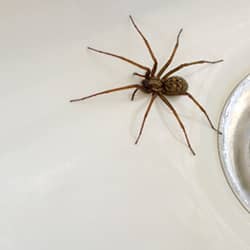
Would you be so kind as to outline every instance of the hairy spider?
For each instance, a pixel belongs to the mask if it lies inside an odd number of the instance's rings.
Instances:
[[[136,66],[141,69],[146,71],[144,74],[136,73],[133,74],[142,78],[141,84],[136,84],[128,85],[99,92],[77,99],[70,100],[70,102],[75,102],[84,100],[89,98],[108,93],[130,89],[135,89],[131,97],[132,102],[137,91],[140,90],[147,94],[150,94],[151,97],[142,121],[142,123],[135,144],[137,144],[140,138],[148,115],[154,101],[158,97],[168,106],[176,118],[184,134],[187,144],[193,155],[195,154],[190,142],[184,125],[175,109],[166,97],[167,96],[173,96],[184,95],[188,97],[196,104],[206,117],[212,129],[221,135],[221,132],[215,128],[208,115],[206,111],[202,106],[191,94],[187,92],[188,84],[184,78],[177,76],[171,76],[176,72],[185,67],[197,64],[202,64],[206,63],[211,64],[222,62],[224,60],[211,61],[203,60],[195,61],[188,63],[183,63],[167,72],[163,75],[165,71],[171,63],[179,45],[179,40],[182,30],[179,31],[174,48],[168,60],[158,72],[157,71],[158,62],[153,52],[149,43],[143,34],[140,30],[131,16],[129,17],[134,27],[140,36],[143,40],[154,63],[153,64],[152,68],[147,67],[127,58],[112,53],[106,52],[89,47],[90,50],[117,58]]]

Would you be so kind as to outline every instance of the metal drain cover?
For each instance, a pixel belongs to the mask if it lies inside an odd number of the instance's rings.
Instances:
[[[232,92],[227,101],[222,112],[220,120],[219,129],[223,134],[218,137],[219,152],[224,173],[232,190],[243,206],[250,212],[250,75],[242,80]]]

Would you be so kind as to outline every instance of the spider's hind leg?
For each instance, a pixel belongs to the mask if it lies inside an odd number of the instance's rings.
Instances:
[[[208,115],[205,109],[190,93],[185,93],[184,95],[188,96],[198,107],[203,113],[206,117],[212,129],[218,133],[218,134],[222,134],[222,132],[221,132],[217,129],[216,129]]]
[[[161,99],[170,109],[176,118],[180,126],[183,131],[187,144],[189,148],[193,155],[195,155],[195,153],[192,147],[187,134],[185,127],[180,118],[176,110],[175,109],[167,99],[166,97],[159,93],[158,94],[158,95]]]

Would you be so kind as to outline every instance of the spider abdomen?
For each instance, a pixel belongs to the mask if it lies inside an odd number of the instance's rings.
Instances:
[[[186,93],[186,92],[188,88],[188,84],[184,78],[177,76],[172,76],[174,77],[170,77],[165,80],[162,80],[163,84],[163,93],[167,95],[178,95]]]

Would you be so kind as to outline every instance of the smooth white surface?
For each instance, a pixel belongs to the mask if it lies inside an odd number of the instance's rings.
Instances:
[[[154,106],[147,122],[140,144],[136,147],[134,143],[147,102],[147,97],[139,94],[134,102],[129,101],[131,90],[78,103],[71,104],[67,101],[100,90],[140,81],[131,75],[137,68],[114,59],[86,51],[86,45],[115,52],[150,65],[151,60],[142,42],[129,22],[128,15],[132,14],[150,42],[161,63],[167,59],[173,47],[179,28],[184,28],[174,65],[199,59],[225,59],[224,64],[196,66],[183,70],[179,74],[187,79],[190,85],[190,91],[207,109],[213,121],[217,121],[226,98],[232,89],[250,70],[250,2],[246,0],[232,1],[200,1],[196,0],[184,1],[96,1],[48,1],[14,0],[1,2],[0,79],[1,138],[0,159],[0,250],[26,250],[107,249],[111,250],[212,249],[250,249],[250,221],[249,216],[232,193],[223,175],[218,157],[216,136],[201,113],[189,100],[182,97],[171,101],[182,116],[197,156],[193,157],[186,146],[182,133],[170,111],[159,101]]]

